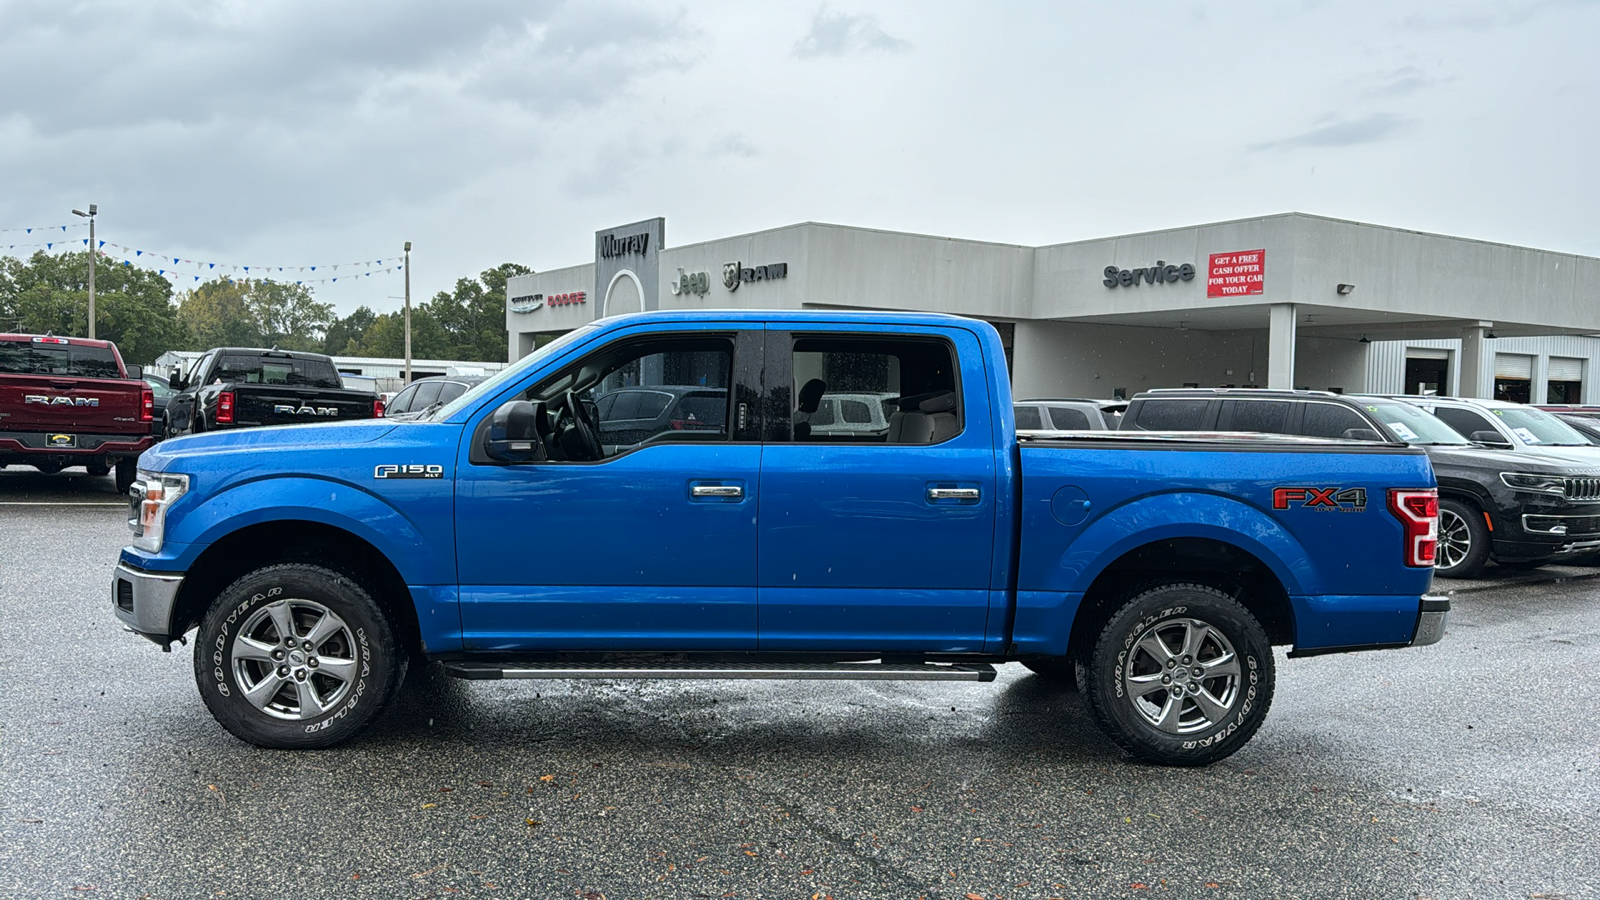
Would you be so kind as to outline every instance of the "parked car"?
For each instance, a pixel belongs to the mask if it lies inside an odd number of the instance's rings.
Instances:
[[[168,436],[166,432],[166,412],[169,401],[177,392],[171,388],[168,379],[149,370],[145,370],[142,374],[142,380],[152,389],[154,402],[153,413],[153,419],[156,440],[163,440]]]
[[[384,417],[403,421],[418,418],[432,406],[446,404],[458,398],[473,386],[484,381],[484,377],[462,376],[431,376],[417,379],[385,401],[380,398]]]
[[[728,394],[727,389],[693,386],[651,385],[616,389],[596,395],[593,412],[600,444],[612,448],[633,447],[651,438],[670,431],[708,432],[726,429]]]
[[[1554,414],[1556,418],[1563,422],[1583,436],[1591,444],[1600,445],[1600,418],[1586,415],[1577,415],[1559,412]]]
[[[48,475],[72,466],[83,466],[91,476],[103,476],[115,469],[118,492],[126,492],[135,479],[137,457],[153,444],[154,398],[152,388],[141,380],[142,369],[125,365],[112,342],[54,335],[0,334],[0,467],[12,464],[30,465]]]
[[[1593,461],[1552,456],[1536,457],[1483,447],[1467,440],[1439,419],[1402,399],[1311,391],[1280,391],[1260,389],[1178,389],[1151,391],[1136,396],[1124,418],[1124,430],[1145,430],[1153,424],[1182,420],[1200,430],[1278,433],[1412,444],[1426,450],[1438,482],[1440,497],[1440,538],[1436,572],[1442,577],[1469,578],[1480,574],[1490,561],[1517,568],[1578,559],[1600,547],[1600,466]]]
[[[140,510],[112,578],[113,614],[134,631],[166,646],[197,627],[193,670],[202,699],[220,725],[240,739],[271,748],[320,748],[353,738],[393,699],[412,656],[436,658],[461,678],[769,678],[993,681],[995,663],[1020,662],[1049,678],[1081,679],[1087,714],[1126,752],[1153,762],[1196,767],[1229,756],[1250,740],[1272,704],[1276,645],[1294,644],[1290,657],[1435,643],[1443,635],[1450,599],[1425,595],[1433,579],[1437,494],[1427,457],[1415,447],[1262,435],[1247,438],[1084,432],[1065,440],[1017,440],[1001,336],[986,322],[939,315],[775,310],[649,312],[603,319],[547,344],[423,421],[317,424],[162,443],[147,455],[136,493]],[[795,372],[850,367],[881,374],[897,405],[882,439],[795,440]],[[630,421],[676,413],[653,441],[600,441],[588,397],[616,424],[619,404],[638,402]],[[681,374],[729,388],[671,387],[662,398],[628,397]],[[594,393],[620,374],[636,386]],[[670,430],[690,418],[719,428]]]
[[[898,409],[898,394],[884,392],[827,392],[818,397],[816,411],[797,415],[797,421],[804,421],[809,427],[808,435],[815,435],[817,440],[856,437],[871,441],[884,439],[889,429],[889,420]]]
[[[1070,431],[1081,430],[1117,430],[1122,411],[1126,408],[1126,402],[1078,399],[1034,399],[1017,401],[1013,405],[1018,430]]]
[[[1396,398],[1413,404],[1437,416],[1463,437],[1485,445],[1525,453],[1593,460],[1595,465],[1600,465],[1600,452],[1568,425],[1549,413],[1532,406],[1501,400],[1468,398],[1420,397],[1405,395]]]
[[[166,434],[173,436],[236,428],[333,420],[375,418],[380,412],[374,393],[346,389],[330,357],[322,354],[271,349],[223,347],[207,351],[185,375],[174,368],[168,377],[169,385],[178,392],[169,399],[165,420]]]

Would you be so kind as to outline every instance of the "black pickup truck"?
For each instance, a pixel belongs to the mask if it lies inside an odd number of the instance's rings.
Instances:
[[[177,393],[168,400],[164,433],[174,436],[224,429],[351,419],[369,419],[381,415],[374,393],[345,389],[332,359],[322,354],[265,349],[223,347],[207,351],[185,375],[173,368],[169,381]]]

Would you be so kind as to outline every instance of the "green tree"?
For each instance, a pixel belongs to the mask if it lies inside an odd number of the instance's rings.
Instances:
[[[377,318],[377,314],[364,304],[347,316],[336,320],[329,326],[324,341],[322,352],[331,355],[356,355],[359,351],[360,343]]]
[[[332,304],[316,302],[309,288],[302,285],[263,280],[251,280],[246,283],[245,302],[261,332],[264,344],[287,350],[322,350],[326,332],[336,319]]]
[[[452,292],[440,292],[426,304],[428,311],[448,336],[449,345],[448,358],[477,361],[500,361],[506,358],[508,335],[505,325],[506,309],[506,282],[512,276],[532,273],[531,268],[515,263],[504,263],[481,273],[478,279],[463,278],[458,280]]]
[[[356,355],[389,358],[402,358],[404,354],[404,312],[392,312],[378,316],[362,338]],[[433,317],[425,305],[412,310],[412,355],[414,359],[451,359],[451,345],[448,334]]]
[[[250,347],[264,345],[264,337],[246,299],[245,284],[222,279],[204,283],[183,293],[179,303],[178,315],[192,336],[194,350],[223,346]]]
[[[149,364],[164,351],[186,347],[190,338],[179,319],[171,285],[162,275],[97,256],[95,264],[96,290],[96,337],[116,343],[124,360],[130,364]],[[87,336],[87,297],[88,253],[47,254],[41,251],[24,261],[11,257],[0,259],[0,327],[35,333],[51,332],[65,336]]]

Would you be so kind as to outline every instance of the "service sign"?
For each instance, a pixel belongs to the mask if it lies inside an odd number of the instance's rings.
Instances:
[[[1256,295],[1264,293],[1264,249],[1211,254],[1209,258],[1207,285],[1207,296],[1211,298]]]

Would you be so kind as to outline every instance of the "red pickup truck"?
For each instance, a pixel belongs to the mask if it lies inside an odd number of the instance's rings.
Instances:
[[[138,455],[155,443],[152,431],[154,400],[152,388],[141,379],[138,367],[125,367],[116,346],[108,341],[40,335],[0,334],[0,465],[28,464],[49,475],[71,466],[83,465],[91,475],[102,476],[115,469],[118,492],[125,492],[135,479]]]

